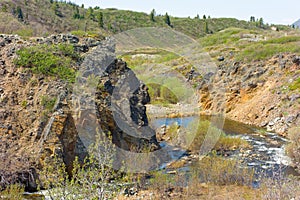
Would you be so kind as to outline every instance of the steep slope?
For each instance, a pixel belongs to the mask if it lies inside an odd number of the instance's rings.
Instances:
[[[78,34],[90,34],[96,37],[101,37],[117,33],[131,29],[145,27],[169,27],[166,23],[163,15],[158,15],[154,17],[154,21],[150,19],[149,15],[145,13],[131,11],[112,9],[101,9],[98,7],[85,9],[71,2],[66,3],[61,1],[39,0],[4,0],[0,2],[0,32],[10,34],[18,34],[24,36],[45,36],[56,33],[64,33],[74,31]],[[231,27],[239,27],[249,29],[271,29],[266,25],[259,27],[255,24],[246,21],[228,18],[210,18],[206,19],[194,18],[180,18],[170,16],[171,25],[175,30],[180,31],[192,37],[196,38]],[[102,17],[99,16],[101,12]]]

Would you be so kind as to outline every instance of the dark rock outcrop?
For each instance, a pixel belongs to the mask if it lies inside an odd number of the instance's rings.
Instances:
[[[26,186],[26,190],[31,191],[36,189],[36,180],[39,169],[48,164],[55,155],[62,158],[66,165],[69,173],[71,173],[73,159],[78,155],[81,161],[87,155],[87,146],[80,132],[80,122],[87,128],[93,127],[96,123],[103,133],[111,133],[115,144],[125,150],[140,151],[146,147],[152,150],[159,148],[154,131],[148,127],[145,104],[150,101],[146,86],[141,83],[127,66],[124,61],[116,59],[114,52],[114,46],[107,41],[101,42],[91,39],[83,40],[71,35],[62,35],[52,36],[35,41],[25,41],[16,36],[0,35],[0,41],[3,46],[0,57],[0,69],[6,70],[0,77],[0,178],[0,189],[10,184],[20,182]],[[15,67],[13,63],[18,48],[39,44],[49,43],[53,44],[66,43],[72,44],[75,48],[84,49],[79,52],[87,52],[86,59],[81,66],[76,68],[83,70],[82,77],[77,79],[77,86],[72,87],[64,81],[57,79],[50,78],[44,75],[36,75]],[[83,98],[79,99],[79,108],[74,103],[74,96],[81,85],[92,84],[94,92],[84,97],[86,90],[78,91]],[[50,100],[55,100],[54,107],[46,108],[44,104]],[[103,64],[104,60],[107,67],[102,69],[95,68],[99,63]],[[94,107],[94,113],[89,112],[89,107],[83,105],[88,105]],[[93,76],[96,80],[95,84],[89,82]],[[88,133],[93,134],[93,130]],[[79,118],[76,114],[80,114]]]

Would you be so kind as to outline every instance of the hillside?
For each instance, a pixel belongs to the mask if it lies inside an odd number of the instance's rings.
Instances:
[[[220,88],[225,87],[226,105],[226,115],[231,119],[256,126],[263,127],[281,134],[286,134],[289,128],[297,124],[300,119],[298,115],[299,103],[298,99],[299,85],[300,34],[298,30],[288,32],[284,31],[252,30],[237,28],[229,28],[214,34],[203,37],[198,40],[200,45],[205,51],[209,53],[210,57],[218,69],[211,77],[205,78],[207,75],[200,72],[200,68],[186,60],[184,56],[177,55],[178,52],[163,52],[155,50],[142,50],[131,53],[122,57],[135,72],[141,80],[148,84],[150,96],[153,104],[186,104],[182,100],[192,93],[184,81],[189,80],[191,85],[195,88],[199,89],[199,96],[201,96],[201,107],[203,114],[211,114],[215,112],[220,112],[219,107],[219,102],[223,101],[218,97],[219,93],[214,91],[210,91],[206,88]],[[186,79],[182,82],[180,77],[175,78],[173,77],[164,76],[162,80],[158,79],[155,74],[159,74],[166,68],[177,71]],[[179,112],[175,110],[170,116],[175,115]],[[182,114],[188,110],[181,108]],[[165,87],[170,88],[172,92],[168,91]],[[162,85],[155,85],[156,82]],[[271,107],[272,109],[264,110]]]
[[[150,15],[145,13],[130,11],[113,9],[100,9],[99,7],[91,8],[84,8],[75,4],[45,0],[2,0],[0,4],[0,33],[17,34],[21,36],[45,36],[57,33],[65,33],[73,31],[77,35],[88,33],[91,35],[101,37],[135,28],[144,27],[169,27],[165,22],[165,15],[155,15],[154,21],[150,19]],[[195,38],[203,36],[209,33],[214,33],[230,27],[235,27],[258,30],[259,29],[270,29],[269,25],[262,25],[258,26],[257,23],[244,21],[231,18],[214,18],[200,19],[199,17],[187,18],[180,18],[170,16],[171,26],[176,30]],[[277,26],[281,29],[288,29],[288,27],[282,26]]]
[[[0,198],[11,197],[10,185],[19,184],[27,191],[32,192],[43,189],[59,194],[61,190],[70,192],[70,198],[93,195],[97,196],[99,191],[105,191],[109,195],[129,199],[135,198],[148,199],[261,199],[295,199],[300,196],[299,180],[285,177],[281,168],[291,167],[300,172],[300,142],[299,137],[300,110],[300,30],[288,26],[260,24],[231,18],[181,18],[170,16],[171,25],[166,24],[164,15],[155,15],[152,21],[149,14],[125,10],[93,8],[87,8],[70,3],[47,0],[0,0]],[[154,119],[159,118],[166,121],[170,118],[204,116],[209,118],[221,114],[233,123],[231,129],[241,129],[238,134],[228,133],[212,121],[196,120],[186,129],[182,124],[150,126]],[[280,155],[270,154],[269,148],[286,151],[291,160],[288,164],[271,162],[271,157],[280,159]],[[199,147],[206,142],[211,144],[210,138],[219,139],[209,154],[199,158]],[[119,35],[112,39],[108,36],[141,27],[154,27]],[[258,164],[264,154],[269,165]],[[253,161],[266,170],[258,173]],[[239,158],[249,158],[250,165],[240,162]],[[275,179],[263,176],[270,169]],[[257,138],[262,138],[273,146],[267,146]],[[256,138],[257,144],[249,142],[252,136]],[[281,197],[267,196],[279,192]],[[214,137],[206,137],[206,133],[211,133]],[[242,128],[246,125],[251,133]],[[56,197],[51,199],[69,199]]]

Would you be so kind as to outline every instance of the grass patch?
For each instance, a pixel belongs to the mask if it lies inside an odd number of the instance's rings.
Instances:
[[[284,36],[286,37],[282,37],[270,39],[266,41],[261,42],[264,44],[284,44],[294,42],[300,41],[300,36]]]
[[[269,58],[279,53],[283,53],[287,52],[292,53],[300,53],[300,46],[295,43],[279,44],[281,43],[269,43],[259,42],[254,44],[246,46],[244,50],[243,50],[236,56],[236,60],[239,61],[246,61],[261,60]]]
[[[225,44],[229,44],[227,43],[238,41],[240,38],[238,34],[245,30],[237,28],[230,28],[232,29],[227,29],[223,31],[217,33],[200,39],[200,45],[204,47],[218,45]]]
[[[197,134],[193,135],[194,138],[188,138],[188,140],[192,140],[189,149],[194,152],[199,152],[201,146],[205,138],[205,137],[209,137],[208,132],[209,128],[211,136],[220,136],[214,147],[214,150],[221,152],[221,153],[225,151],[236,150],[236,149],[248,147],[249,144],[244,140],[240,138],[228,136],[221,130],[213,126],[210,121],[204,120],[206,121],[201,121],[199,122],[195,121],[191,123],[187,129],[188,131],[188,135],[191,137],[191,134],[195,129]]]
[[[207,183],[213,183],[217,185],[246,185],[251,186],[254,179],[254,171],[247,168],[241,168],[241,163],[235,160],[227,159],[217,156],[214,151],[211,156],[208,156],[202,159],[195,165],[193,170],[197,173],[200,180]]]
[[[235,150],[239,148],[244,148],[249,146],[248,142],[240,138],[228,136],[224,134],[222,134],[214,148],[216,150],[220,152],[226,151]]]
[[[216,140],[212,139],[212,143],[214,140],[215,142],[213,149],[218,152],[222,154],[227,151],[231,151],[243,148],[249,148],[249,143],[241,138],[237,137],[230,136],[225,134],[224,131],[219,129],[211,124],[211,122],[207,120],[201,121],[196,120],[190,123],[189,123],[187,128],[181,127],[175,124],[173,124],[167,127],[166,134],[162,137],[168,141],[173,141],[174,139],[177,141],[181,141],[181,145],[193,152],[199,152],[201,146],[204,140],[210,137],[220,137]]]

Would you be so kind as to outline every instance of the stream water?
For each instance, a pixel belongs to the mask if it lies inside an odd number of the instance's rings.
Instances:
[[[262,131],[257,127],[251,126],[234,121],[226,119],[223,128],[222,128],[225,133],[233,137],[239,137],[249,143],[251,147],[246,149],[242,152],[238,150],[226,152],[228,158],[234,158],[239,160],[243,163],[250,168],[254,168],[256,172],[262,172],[271,176],[275,173],[283,173],[287,175],[298,175],[294,169],[294,168],[290,166],[291,161],[289,157],[285,153],[285,147],[288,142],[288,140],[274,133]],[[175,118],[165,118],[153,119],[150,123],[152,127],[157,129],[164,125],[170,125],[175,123],[181,126],[186,127],[196,119],[199,118],[199,116],[189,116],[191,117]],[[181,156],[181,157],[186,155],[177,149],[173,150],[175,151],[170,150],[170,154],[176,159]],[[200,116],[200,118],[200,120],[208,120],[211,118],[208,116]],[[184,170],[188,170],[189,166],[188,165],[184,167]],[[163,146],[169,145],[166,143],[162,143]]]

